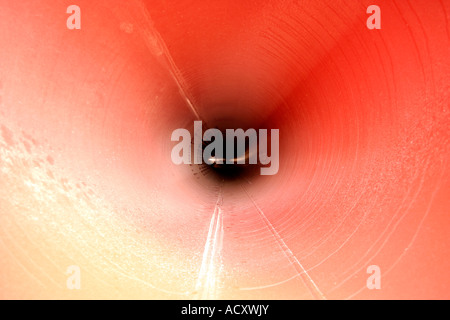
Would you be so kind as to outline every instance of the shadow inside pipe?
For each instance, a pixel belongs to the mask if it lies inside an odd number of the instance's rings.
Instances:
[[[203,141],[202,146],[202,151],[210,149],[211,154],[209,160],[203,163],[201,170],[207,177],[221,182],[236,183],[240,183],[246,180],[253,180],[260,176],[262,166],[258,158],[259,145],[258,144],[260,137],[257,136],[258,129],[247,128],[243,129],[238,127],[231,121],[216,122],[212,127],[220,131],[221,135],[220,141],[216,141],[214,136],[210,141]],[[231,136],[226,133],[230,129],[235,132],[241,129],[241,133],[236,136]],[[246,135],[250,130],[254,130],[256,139],[252,140]],[[210,148],[213,143],[217,148]],[[241,142],[241,147],[238,146]]]

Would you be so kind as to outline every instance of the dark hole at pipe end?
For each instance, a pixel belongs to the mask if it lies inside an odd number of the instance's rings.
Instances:
[[[233,154],[232,158],[234,163],[227,163],[226,158],[227,143],[231,143],[227,140],[225,132],[227,131],[220,126],[216,127],[222,132],[223,140],[222,149],[224,153],[221,163],[215,162],[211,164],[204,164],[206,173],[206,175],[218,180],[228,182],[239,182],[242,180],[253,178],[260,173],[260,164],[249,164],[248,153],[249,155],[249,148],[248,139],[246,139],[246,148],[243,154],[238,153],[236,141],[235,140]],[[210,144],[214,142],[214,140],[203,142],[203,150]],[[245,164],[236,163],[238,158],[245,158]],[[213,154],[211,155],[215,157],[217,155]]]

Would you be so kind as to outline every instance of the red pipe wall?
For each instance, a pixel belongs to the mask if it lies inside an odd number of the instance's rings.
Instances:
[[[449,168],[449,1],[376,1],[381,10],[381,30],[369,30],[366,25],[368,1],[176,1],[76,1],[81,10],[81,30],[69,30],[66,26],[68,1],[0,2],[0,260],[0,298],[285,298],[289,299],[398,298],[449,298]],[[280,129],[280,171],[275,176],[254,176],[223,183],[198,166],[172,164],[170,135],[175,128],[190,128],[197,115],[211,127],[221,122],[233,127],[276,128]],[[80,266],[82,290],[68,290],[66,268],[71,265]],[[381,289],[369,290],[366,286],[369,265],[380,266]]]

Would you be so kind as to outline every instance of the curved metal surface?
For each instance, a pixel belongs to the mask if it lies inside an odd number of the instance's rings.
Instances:
[[[0,298],[62,298],[279,299],[449,298],[449,134],[449,1],[377,1],[382,13],[382,30],[368,30],[366,25],[368,1],[175,1],[76,1],[81,10],[81,30],[66,29],[67,3],[44,1],[0,2]],[[202,166],[172,164],[170,133],[177,128],[189,128],[197,118],[212,126],[219,124],[235,127],[267,127],[280,129],[280,171],[274,176],[254,176],[222,182]],[[379,265],[382,276],[381,290],[367,290],[367,266]],[[81,290],[66,289],[67,270],[72,264],[81,267]]]

